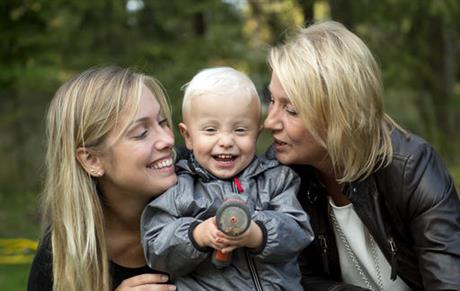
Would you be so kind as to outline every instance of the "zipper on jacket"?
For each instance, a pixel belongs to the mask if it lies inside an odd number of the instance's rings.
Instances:
[[[391,237],[389,237],[388,241],[390,246],[391,256],[391,280],[395,281],[397,274],[396,268],[397,262],[396,256],[397,250],[397,248],[393,238]]]
[[[324,235],[322,234],[321,233],[318,237],[319,242],[320,244],[321,252],[323,267],[324,272],[328,275],[330,274],[328,260],[328,247],[326,239]]]
[[[250,256],[246,250],[244,250],[245,256],[250,272],[254,285],[257,291],[263,291],[262,285],[259,278],[255,265],[254,260]],[[243,193],[244,191],[240,181],[236,176],[233,180],[233,188],[235,192],[239,193]]]
[[[246,259],[254,285],[257,291],[263,291],[262,285],[258,276],[257,269],[256,271],[255,264],[253,258],[251,258],[247,251],[244,251]]]

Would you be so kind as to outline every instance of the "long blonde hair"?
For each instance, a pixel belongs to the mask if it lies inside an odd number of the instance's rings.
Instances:
[[[304,28],[285,43],[270,50],[268,60],[271,67],[278,77],[289,98],[296,108],[306,127],[319,144],[326,149],[331,160],[337,180],[340,183],[364,179],[378,169],[390,163],[392,159],[392,150],[390,131],[394,128],[402,129],[383,111],[383,89],[380,69],[371,52],[362,40],[339,23],[332,21],[327,21]]]
[[[132,120],[138,108],[143,84],[149,88],[160,104],[163,115],[170,118],[170,110],[161,86],[153,78],[118,67],[106,67],[88,70],[68,81],[59,88],[50,104],[47,119],[46,183],[42,199],[45,223],[50,228],[53,262],[53,290],[65,291],[88,290],[100,290],[105,291],[111,289],[111,281],[109,273],[109,261],[104,231],[104,220],[102,198],[103,193],[98,193],[96,180],[89,175],[80,165],[76,156],[77,148],[82,146],[91,149],[100,149],[107,135],[116,125],[121,111],[126,110]]]

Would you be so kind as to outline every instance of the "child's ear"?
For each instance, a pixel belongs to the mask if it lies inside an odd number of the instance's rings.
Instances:
[[[76,156],[78,161],[84,170],[90,175],[94,177],[100,177],[104,175],[104,172],[100,158],[96,155],[94,151],[88,150],[87,148],[83,147],[78,147],[76,151]]]
[[[182,122],[180,122],[179,125],[179,129],[180,133],[184,139],[185,144],[188,150],[193,150],[193,145],[191,137],[186,124]]]

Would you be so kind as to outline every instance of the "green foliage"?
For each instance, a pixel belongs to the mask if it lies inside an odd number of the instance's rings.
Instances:
[[[29,239],[36,240],[39,238],[39,234],[40,228],[37,227],[40,221],[39,213],[37,212],[38,202],[38,198],[36,193],[28,193],[0,192],[0,221],[2,222],[0,225],[0,238],[14,238],[21,237]]]
[[[452,136],[458,135],[458,124],[460,120],[460,94],[454,89],[459,83],[459,74],[458,65],[460,42],[459,28],[460,2],[454,0],[438,1],[434,0],[414,1],[391,0],[383,1],[356,0],[351,3],[352,19],[348,20],[353,30],[363,37],[379,60],[383,70],[384,82],[387,88],[386,92],[387,104],[395,104],[388,111],[410,130],[422,135],[435,146],[440,153],[448,160],[452,157],[458,156],[458,140],[452,140]],[[456,142],[456,146],[452,146],[452,142]],[[458,157],[452,161],[458,161]]]

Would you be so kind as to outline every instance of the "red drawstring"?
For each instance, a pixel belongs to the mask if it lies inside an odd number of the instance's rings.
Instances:
[[[244,190],[238,178],[235,177],[234,180],[234,182],[238,191],[238,193],[240,193],[244,192]]]

